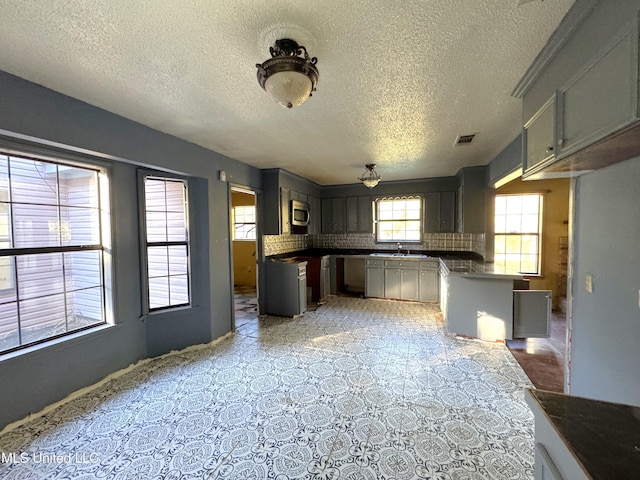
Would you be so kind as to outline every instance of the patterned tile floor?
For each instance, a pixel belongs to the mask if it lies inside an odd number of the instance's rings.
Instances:
[[[294,320],[261,316],[255,335],[238,334],[219,343],[152,360],[35,420],[0,436],[0,451],[16,454],[15,460],[0,464],[0,479],[266,479],[459,479],[533,479],[533,417],[523,401],[523,389],[531,384],[504,345],[457,339],[444,333],[437,305],[331,296],[327,304]]]

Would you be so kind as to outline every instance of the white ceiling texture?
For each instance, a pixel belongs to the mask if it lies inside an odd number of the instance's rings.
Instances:
[[[384,181],[455,175],[464,166],[486,164],[520,133],[520,102],[509,95],[570,7],[574,0],[531,1],[519,6],[517,0],[131,0],[1,0],[0,5],[0,69],[104,109],[259,168],[280,167],[323,185],[355,183],[367,163],[375,163]],[[257,83],[255,65],[269,58],[269,48],[277,38],[293,38],[318,59],[319,79],[317,91],[304,105],[288,110],[273,102]],[[453,147],[458,134],[478,134],[472,145]]]

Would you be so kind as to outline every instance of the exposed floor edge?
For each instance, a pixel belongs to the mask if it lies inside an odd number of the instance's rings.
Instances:
[[[136,368],[154,361],[176,355],[211,347],[234,335],[234,332],[229,332],[225,335],[205,344],[192,345],[180,350],[173,350],[160,356],[155,357],[145,358],[124,368],[110,374],[101,380],[89,386],[80,389],[73,392],[61,400],[45,407],[41,410],[35,413],[31,413],[21,419],[7,425],[0,431],[0,435],[4,434],[26,423],[43,416],[56,408],[69,402],[90,392],[112,380],[116,379],[131,371]]]

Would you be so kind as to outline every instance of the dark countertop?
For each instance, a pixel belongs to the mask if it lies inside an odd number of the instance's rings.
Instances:
[[[511,272],[505,271],[493,263],[486,263],[481,261],[469,259],[462,259],[442,258],[441,260],[449,274],[460,275],[482,278],[496,278],[514,280],[519,279],[523,279],[525,276],[517,272]]]
[[[320,257],[328,255],[341,256],[369,255],[376,253],[395,253],[395,249],[384,250],[370,249],[327,249],[313,248],[309,249],[296,251],[266,257],[266,261],[273,260],[281,260],[293,257]],[[413,250],[412,248],[411,253],[426,255],[432,257],[462,260],[473,260],[482,262],[483,260],[481,256],[472,252],[433,251],[431,250]]]
[[[556,430],[564,440],[566,444],[592,478],[597,480],[614,479],[618,480],[631,479],[635,480],[640,479],[640,407],[612,403],[538,390],[529,390],[530,395],[540,406]]]

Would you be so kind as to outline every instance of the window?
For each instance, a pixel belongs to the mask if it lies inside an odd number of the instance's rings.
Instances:
[[[144,194],[147,264],[147,274],[146,278],[148,306],[149,310],[188,305],[190,301],[189,246],[187,203],[187,187],[184,181],[176,179],[144,176]]]
[[[398,197],[394,198],[383,198],[376,200],[377,224],[377,242],[420,242],[422,229],[422,198],[418,197]]]
[[[104,253],[102,229],[100,184],[104,176],[98,169],[87,166],[74,166],[0,152],[0,352],[15,350],[100,324],[105,323],[104,270]]]
[[[495,199],[495,249],[494,258],[495,264],[507,271],[518,272],[523,274],[540,275],[540,243],[542,211],[542,194],[525,194],[523,195],[497,195]]]
[[[237,206],[233,208],[234,240],[256,240],[256,229],[255,206]]]

